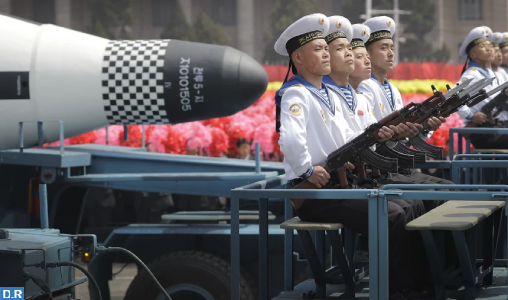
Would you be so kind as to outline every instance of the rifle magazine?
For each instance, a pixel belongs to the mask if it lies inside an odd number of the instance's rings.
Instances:
[[[386,157],[376,153],[369,148],[367,148],[358,153],[360,158],[367,164],[373,167],[390,172],[395,173],[398,171],[398,163],[397,159],[393,158]]]
[[[438,159],[443,159],[444,157],[444,152],[443,148],[432,145],[423,140],[421,137],[417,136],[418,137],[410,138],[409,143],[417,149],[425,153],[427,156]]]
[[[400,143],[397,143],[393,149],[394,150],[401,153],[406,154],[412,155],[414,158],[414,162],[417,163],[424,163],[426,160],[426,156],[424,152],[412,149]]]
[[[376,152],[381,155],[386,157],[393,158],[397,159],[399,167],[406,168],[413,168],[414,166],[414,157],[411,155],[405,154],[392,149],[385,144],[380,145],[376,146]]]

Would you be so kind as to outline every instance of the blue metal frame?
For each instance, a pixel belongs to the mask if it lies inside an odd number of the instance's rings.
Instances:
[[[508,159],[508,154],[462,154],[456,156],[454,161],[451,162],[451,166],[452,180],[454,183],[461,184],[460,171],[464,167],[466,171],[465,176],[465,183],[469,185],[470,176],[469,176],[471,168],[473,169],[473,184],[482,183],[478,177],[478,168],[508,168],[508,160],[476,160],[474,159],[489,158],[501,158]],[[462,158],[470,159],[472,160],[462,160]]]
[[[380,190],[322,190],[318,189],[304,190],[294,190],[284,189],[287,182],[283,175],[235,189],[231,191],[231,283],[231,299],[240,300],[240,259],[239,212],[239,199],[244,198],[255,199],[278,198],[332,199],[369,199],[369,223],[369,295],[370,299],[388,300],[388,228],[387,199],[413,199],[461,201],[467,200],[474,201],[491,201],[495,199],[504,200],[508,204],[508,185],[386,185]],[[260,299],[266,299],[268,287],[266,281],[260,280]],[[266,232],[260,229],[260,241],[267,241]],[[420,189],[453,189],[453,191],[429,191]],[[260,278],[268,278],[267,274],[259,273]],[[295,234],[290,231],[285,234]],[[503,190],[501,191],[488,191],[490,190]],[[285,245],[290,248],[293,245]],[[288,275],[288,270],[284,273]]]
[[[460,128],[449,128],[449,152],[453,157],[454,149],[454,134],[457,133],[458,135],[458,154],[462,154],[462,140],[463,134],[508,134],[508,128],[475,128],[464,127]],[[470,154],[470,140],[466,138],[466,154]]]

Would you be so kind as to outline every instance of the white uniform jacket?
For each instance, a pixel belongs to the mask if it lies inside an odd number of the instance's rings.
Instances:
[[[328,95],[331,106],[317,97],[302,85],[294,85],[278,92],[282,93],[280,109],[280,135],[279,144],[284,155],[284,165],[286,177],[289,180],[303,176],[312,166],[319,165],[324,166],[328,155],[354,137],[355,133],[351,130],[342,115],[339,100],[336,95],[328,89]]]
[[[467,78],[471,78],[473,79],[470,85],[474,84],[476,82],[481,79],[486,78],[490,78],[495,77],[495,73],[490,69],[484,69],[474,62],[469,65],[469,67],[462,75],[459,81],[461,82]],[[462,118],[466,125],[478,110],[479,112],[483,106],[498,95],[498,92],[489,98],[484,100],[473,107],[463,106],[459,109],[458,113]],[[496,118],[503,121],[508,120],[508,112],[502,111]],[[498,80],[494,80],[492,84],[484,88],[487,92],[495,88],[497,85]],[[502,83],[500,79],[498,83]]]

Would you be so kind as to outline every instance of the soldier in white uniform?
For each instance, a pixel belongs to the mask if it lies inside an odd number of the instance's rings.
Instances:
[[[462,81],[467,78],[471,78],[474,80],[469,84],[473,84],[480,79],[495,77],[495,73],[490,67],[494,58],[494,50],[484,27],[477,27],[471,30],[460,47],[459,54],[462,57],[466,57],[466,61],[460,81]],[[480,110],[483,106],[500,94],[496,93],[489,98],[484,100],[473,107],[464,106],[459,109],[458,113],[468,127],[491,127],[494,126],[487,121],[487,116]],[[470,139],[475,148],[482,149],[506,149],[508,144],[508,135],[492,134],[471,134]],[[498,126],[504,126],[508,118],[508,112],[502,111],[494,120]],[[495,81],[485,88],[486,92],[497,86],[497,82]]]
[[[403,108],[402,98],[398,89],[387,80],[387,73],[393,69],[394,57],[393,44],[392,37],[395,32],[395,22],[391,18],[384,16],[380,16],[368,20],[363,24],[370,28],[372,33],[365,45],[371,61],[372,67],[372,73],[371,78],[363,81],[359,85],[358,90],[364,94],[369,101],[370,105],[374,107],[374,114],[377,120],[380,120],[394,111]],[[403,181],[422,184],[453,184],[453,182],[412,170],[399,168],[399,173],[394,173],[382,172],[383,176],[377,180],[382,182],[386,178],[398,181]],[[436,130],[444,120],[433,117],[428,121],[432,131],[419,134],[424,138],[426,138],[431,135],[433,130]],[[423,201],[427,212],[439,205],[442,201]],[[417,124],[416,126],[421,129],[421,125]]]
[[[504,71],[507,79],[508,81],[508,32],[504,32],[506,33],[502,33],[501,38],[499,42],[499,47],[501,51],[502,57],[502,63],[500,67],[501,71]]]
[[[498,85],[503,83],[507,81],[507,74],[502,70],[501,66],[503,59],[501,51],[499,44],[502,38],[502,34],[499,32],[495,32],[490,36],[490,40],[492,45],[494,54],[494,58],[491,64],[491,68],[494,73],[496,77],[495,83]]]
[[[290,65],[295,75],[276,92],[276,103],[279,108],[280,134],[279,144],[284,155],[284,165],[287,179],[294,185],[306,179],[318,187],[339,188],[337,177],[332,179],[323,167],[328,154],[337,149],[354,136],[342,114],[337,111],[340,99],[322,83],[322,76],[330,73],[330,65],[328,48],[323,34],[327,32],[329,25],[328,18],[321,14],[313,14],[299,19],[284,31],[275,44],[275,51],[284,56],[290,56]],[[343,199],[315,200],[311,199],[302,201],[292,200],[298,215],[303,221],[341,223],[349,228],[364,235],[368,235],[368,200],[347,200]],[[390,260],[390,277],[392,283],[409,285],[413,284],[411,275],[399,270],[407,266],[406,262],[401,260],[401,252],[404,246],[405,226],[409,218],[401,207],[393,202],[388,202],[388,209]],[[381,133],[382,139],[387,140],[393,135],[393,130],[383,127]]]
[[[331,74],[323,76],[323,81],[332,92],[338,96],[339,101],[337,108],[343,115],[350,128],[356,133],[361,133],[371,124],[378,122],[373,115],[367,113],[371,110],[367,101],[363,95],[356,92],[348,82],[348,78],[355,68],[355,64],[352,47],[350,43],[353,38],[353,28],[349,20],[341,16],[332,16],[328,18],[330,22],[330,27],[325,38],[330,50]],[[404,209],[407,215],[411,214],[414,219],[425,213],[422,201],[404,200],[395,200],[395,202]],[[377,186],[376,181],[371,180],[362,172],[357,168],[364,168],[364,165],[359,163],[355,165],[359,174],[364,174],[359,178],[361,183],[370,184],[372,188]],[[409,127],[400,123],[397,127],[393,127],[394,131],[403,137],[411,134]],[[394,183],[403,183],[399,182],[390,181],[383,184]],[[418,130],[414,128],[415,132]]]

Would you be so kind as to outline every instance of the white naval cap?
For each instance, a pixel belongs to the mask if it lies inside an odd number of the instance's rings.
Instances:
[[[370,36],[371,32],[370,28],[367,26],[363,24],[354,24],[353,26],[352,24],[353,32],[353,38],[351,42],[351,45],[353,49],[359,47],[365,47],[365,44],[368,40]]]
[[[490,42],[492,43],[493,47],[498,47],[501,39],[502,37],[502,33],[498,32],[494,32],[490,37]]]
[[[508,32],[505,32],[501,34],[501,37],[499,42],[499,46],[502,50],[502,48],[508,46]]]
[[[338,38],[346,38],[350,43],[353,37],[353,31],[352,26],[350,22],[347,18],[340,16],[328,16],[329,24],[329,28],[326,34],[325,40],[329,44]]]
[[[329,27],[329,23],[328,19],[325,15],[318,13],[314,14],[308,15],[301,18],[289,26],[281,35],[275,43],[274,48],[277,53],[284,56],[290,56],[295,50],[313,40],[318,39],[324,39],[326,33]]]
[[[485,29],[482,25],[482,27],[478,27],[474,28],[469,32],[461,46],[459,50],[459,56],[462,57],[467,57],[469,53],[470,50],[476,45],[483,42],[488,40],[485,33]]]
[[[370,28],[371,32],[369,39],[365,44],[365,47],[376,41],[383,39],[391,39],[395,33],[396,29],[396,25],[393,19],[389,17],[385,16],[379,16],[370,19],[362,23]]]

